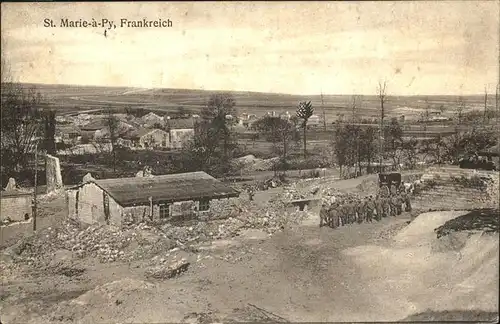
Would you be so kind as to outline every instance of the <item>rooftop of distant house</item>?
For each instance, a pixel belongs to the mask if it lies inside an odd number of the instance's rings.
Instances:
[[[76,133],[80,133],[80,129],[74,125],[70,124],[57,124],[56,127],[56,132],[58,133],[69,134]]]
[[[167,124],[170,129],[193,129],[194,127],[195,122],[193,118],[183,118],[181,119],[169,119],[167,120]]]
[[[81,130],[86,131],[94,131],[99,130],[105,127],[105,123],[104,119],[97,119],[99,120],[94,120],[85,125],[81,126]]]

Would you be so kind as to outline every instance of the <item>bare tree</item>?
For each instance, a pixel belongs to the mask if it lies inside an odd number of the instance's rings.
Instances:
[[[382,166],[384,153],[384,148],[383,133],[384,127],[385,109],[384,105],[386,102],[386,92],[387,84],[385,80],[383,83],[380,80],[377,89],[377,91],[380,102],[380,128],[379,149],[379,153],[380,155],[379,160],[379,164],[380,170],[382,170]]]
[[[357,105],[359,100],[358,96],[354,95],[351,98],[351,103],[352,121],[354,124],[357,118],[357,114],[356,116],[358,106]]]
[[[198,171],[203,170],[219,176],[225,176],[232,171],[231,160],[234,151],[236,147],[233,128],[236,102],[230,93],[217,93],[211,95],[205,108],[200,112],[201,120],[196,123],[195,132],[195,136],[191,143],[184,151],[188,164],[185,171]]]
[[[41,122],[41,116],[39,108],[41,103],[41,96],[33,89],[26,89],[20,84],[12,82],[1,83],[1,115],[2,139],[1,143],[2,155],[2,165],[8,170],[17,172],[23,169],[27,166],[29,154],[33,153],[38,137],[42,131],[40,126]]]
[[[304,101],[305,102],[300,102],[298,107],[297,109],[296,116],[300,119],[302,119],[303,134],[304,154],[304,158],[306,157],[307,153],[306,147],[307,143],[306,136],[307,127],[307,123],[309,119],[313,114],[314,113],[314,109],[311,103],[311,101],[306,102]]]
[[[325,110],[324,105],[323,93],[321,91],[321,104],[323,116],[324,131],[328,130],[327,129],[326,114]]]
[[[49,109],[43,111],[44,129],[44,148],[48,154],[56,154],[55,131],[56,133],[56,119],[55,121],[56,111]]]
[[[119,121],[117,117],[115,115],[111,107],[106,108],[106,113],[105,126],[106,126],[109,133],[109,138],[111,146],[111,151],[113,162],[113,172],[116,173],[116,147],[119,136]]]
[[[459,127],[462,123],[463,119],[463,113],[466,107],[465,101],[463,97],[461,95],[458,99],[455,109],[457,120],[457,124]],[[458,127],[457,128],[458,130]]]

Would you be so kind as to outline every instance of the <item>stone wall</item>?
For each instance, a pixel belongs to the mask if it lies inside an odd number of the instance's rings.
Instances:
[[[118,226],[129,224],[144,222],[165,223],[173,222],[171,223],[195,220],[205,221],[216,219],[223,219],[237,215],[238,207],[238,198],[214,199],[210,201],[210,210],[206,211],[199,211],[199,201],[187,201],[177,202],[170,204],[170,217],[167,219],[160,219],[160,206],[157,204],[153,205],[153,209],[152,218],[149,205],[122,207],[109,196],[110,216],[110,224]],[[76,190],[67,190],[67,200],[69,217],[87,224],[98,222],[104,223],[104,211],[102,207],[102,199],[99,199],[100,195],[98,187],[94,185],[90,186],[87,184],[79,189],[78,206],[78,215],[76,208]]]
[[[32,214],[32,196],[28,194],[29,195],[24,195],[4,197],[1,198],[1,202],[0,220],[5,220],[8,218],[13,221],[25,221],[25,213],[31,218]]]
[[[145,221],[151,221],[151,217],[150,206],[135,206],[131,207],[125,207],[123,211],[123,215],[124,219],[123,222],[128,224],[144,222]]]
[[[424,190],[413,198],[415,207],[424,209],[445,210],[462,210],[479,208],[498,207],[498,172],[453,168],[430,167],[426,171],[422,177],[423,183],[432,183],[434,185]],[[471,179],[474,177],[479,177],[484,180],[486,187],[482,188],[465,186],[453,179]]]

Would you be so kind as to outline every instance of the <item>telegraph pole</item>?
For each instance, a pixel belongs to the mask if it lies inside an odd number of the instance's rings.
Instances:
[[[383,100],[381,100],[381,110],[380,127],[379,146],[380,153],[379,160],[379,167],[380,171],[378,172],[382,172],[383,154],[384,153],[383,150],[384,149],[383,144],[383,127],[384,113]]]
[[[499,103],[498,97],[499,97],[500,83],[497,83],[496,87],[495,96],[495,110],[496,127],[498,127],[499,123],[499,116],[500,112],[498,103]],[[498,152],[500,155],[500,145],[498,145]],[[500,135],[498,135],[499,136],[498,140],[499,140],[498,144],[499,142],[500,144]]]
[[[485,85],[485,89],[484,104],[484,113],[483,122],[486,122],[487,118],[487,96],[488,96],[487,92],[487,88]]]

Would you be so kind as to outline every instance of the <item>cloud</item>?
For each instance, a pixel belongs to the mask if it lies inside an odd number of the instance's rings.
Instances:
[[[297,93],[316,93],[321,90],[332,93],[372,93],[379,79],[390,79],[394,93],[408,94],[431,93],[455,93],[458,84],[464,84],[463,90],[471,93],[482,92],[485,83],[496,83],[498,67],[498,10],[488,2],[463,2],[307,3],[185,3],[168,6],[156,4],[123,4],[119,8],[111,4],[90,5],[72,4],[41,4],[9,6],[2,5],[2,39],[7,45],[3,53],[20,79],[27,82],[62,83],[127,86],[227,89]],[[175,28],[161,29],[119,28],[109,31],[104,38],[104,29],[64,28],[44,28],[41,23],[45,17],[60,18],[90,17],[114,19],[173,18]]]

